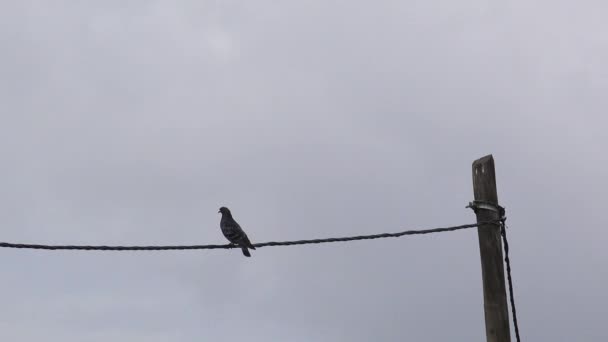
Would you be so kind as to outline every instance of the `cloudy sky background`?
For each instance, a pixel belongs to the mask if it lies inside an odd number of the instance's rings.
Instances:
[[[604,19],[608,5],[600,1],[376,1],[102,1],[3,1],[0,16],[0,241],[59,244],[187,244],[222,243],[217,207],[228,205],[254,242],[380,233],[474,222],[474,214],[463,207],[472,199],[471,162],[491,152],[496,159],[499,200],[507,208],[516,296],[522,336],[529,341],[606,341],[608,274],[604,215],[608,162],[605,154],[608,98],[608,22]],[[259,249],[248,260],[235,250],[116,253],[1,250],[0,303],[0,339],[8,341],[358,341],[483,341],[485,337],[478,241],[474,229],[460,232],[342,244]]]

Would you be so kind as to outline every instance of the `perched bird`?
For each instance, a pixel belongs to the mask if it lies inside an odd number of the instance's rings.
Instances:
[[[248,237],[237,222],[234,219],[229,209],[225,207],[221,207],[218,212],[222,214],[222,217],[220,223],[220,227],[224,236],[228,239],[231,243],[241,247],[243,253],[246,257],[250,257],[251,255],[248,248],[255,250],[255,248],[250,241]]]

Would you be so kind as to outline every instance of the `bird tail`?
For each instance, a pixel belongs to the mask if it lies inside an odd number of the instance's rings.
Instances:
[[[242,251],[244,255],[244,256],[249,257],[251,257],[251,255],[247,247],[242,247]]]
[[[244,239],[244,243],[246,247],[254,250],[256,249],[250,241],[248,237],[245,235]]]

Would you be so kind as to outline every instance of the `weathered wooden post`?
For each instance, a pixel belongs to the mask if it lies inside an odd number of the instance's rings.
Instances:
[[[500,228],[497,224],[482,224],[478,228],[482,273],[486,335],[487,342],[510,342],[510,331],[503,262],[503,257]],[[473,162],[472,169],[474,196],[475,201],[484,205],[473,204],[478,223],[499,220],[501,214],[498,208],[498,204],[494,160],[491,154]]]

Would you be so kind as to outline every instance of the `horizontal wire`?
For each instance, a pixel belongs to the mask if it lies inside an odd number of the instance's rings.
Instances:
[[[228,249],[239,247],[233,244],[215,245],[186,245],[164,246],[125,246],[83,245],[55,245],[33,244],[22,244],[16,243],[0,242],[0,248],[34,249],[41,250],[74,250],[97,251],[155,251],[178,250]],[[500,225],[501,220],[493,220],[484,222],[448,227],[419,230],[411,230],[394,233],[387,233],[346,237],[305,240],[274,242],[275,241],[252,244],[255,247],[286,246],[327,243],[377,239],[395,237],[399,237],[409,235],[416,235],[445,232],[453,231],[483,226],[489,224]]]

